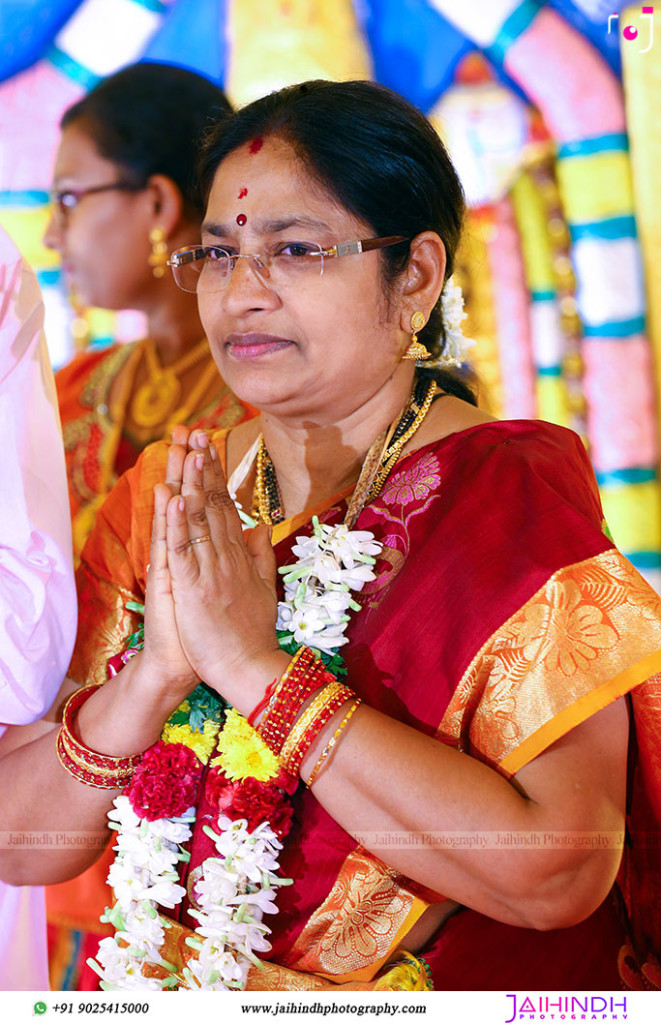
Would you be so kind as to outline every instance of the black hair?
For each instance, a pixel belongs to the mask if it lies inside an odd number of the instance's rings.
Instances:
[[[466,205],[461,184],[440,138],[423,114],[398,94],[379,84],[364,81],[334,82],[318,80],[290,86],[252,102],[206,133],[200,155],[199,172],[202,194],[207,199],[216,170],[225,157],[257,136],[275,136],[290,144],[304,166],[344,208],[369,225],[375,237],[400,235],[409,240],[425,230],[436,231],[444,243],[447,257],[446,280],[452,273]],[[386,291],[407,266],[411,246],[408,241],[380,250]],[[450,370],[433,368],[421,372],[435,377],[443,389],[476,405],[473,384]],[[441,355],[445,344],[440,297],[419,337],[435,358]]]
[[[103,80],[84,97],[66,110],[59,123],[62,129],[80,120],[101,155],[122,167],[132,185],[143,186],[152,174],[164,174],[176,183],[182,194],[187,215],[201,221],[205,206],[196,177],[195,168],[200,138],[212,122],[219,124],[232,110],[222,90],[209,80],[191,71],[172,65],[146,61],[129,66]]]

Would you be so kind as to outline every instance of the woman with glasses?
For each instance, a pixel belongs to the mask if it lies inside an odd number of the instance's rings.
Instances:
[[[207,203],[201,237],[170,256],[176,282],[196,297],[219,370],[239,397],[263,410],[257,420],[212,435],[176,428],[173,446],[151,446],[111,493],[83,555],[81,629],[71,672],[77,684],[58,729],[2,762],[7,776],[37,790],[52,827],[101,832],[107,811],[119,834],[110,879],[117,903],[107,914],[120,942],[105,939],[94,962],[110,986],[275,989],[606,989],[654,985],[658,979],[658,762],[660,639],[659,600],[607,539],[593,474],[578,437],[548,423],[496,421],[478,411],[469,385],[436,362],[456,339],[456,296],[448,286],[464,208],[459,181],[437,136],[420,113],[395,94],[374,84],[313,82],[276,92],[241,110],[208,138],[201,179]],[[9,881],[38,881],[79,870],[93,854],[78,848],[0,861]],[[7,812],[11,827],[27,828],[35,820],[26,799]]]
[[[63,114],[61,139],[55,162],[52,213],[45,235],[46,245],[60,252],[64,276],[78,304],[109,309],[137,309],[147,314],[148,336],[140,342],[81,353],[56,375],[66,450],[75,550],[78,557],[100,505],[120,474],[132,465],[145,444],[170,435],[172,424],[202,422],[232,427],[246,414],[220,379],[201,325],[195,300],[177,290],[165,265],[170,250],[198,235],[203,209],[193,173],[198,142],[208,122],[231,109],[221,89],[195,73],[168,65],[149,63],[128,67],[106,79]]]
[[[231,109],[219,87],[191,71],[151,62],[128,67],[104,81],[63,114],[61,139],[55,162],[52,213],[44,242],[61,254],[64,276],[78,303],[110,309],[139,309],[147,315],[148,335],[143,341],[80,353],[55,376],[66,454],[75,554],[78,559],[99,507],[122,472],[134,464],[141,450],[150,442],[167,436],[175,423],[234,426],[248,414],[219,375],[200,322],[196,299],[177,288],[165,264],[170,250],[198,236],[204,207],[193,175],[198,142],[207,124]],[[82,880],[48,891],[53,987],[60,989],[96,985],[96,977],[84,965],[90,950],[98,944],[99,915],[108,900],[105,865],[87,874]]]

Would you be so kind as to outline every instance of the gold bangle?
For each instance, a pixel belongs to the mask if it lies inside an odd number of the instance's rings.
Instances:
[[[132,773],[132,769],[110,768],[91,764],[79,756],[74,747],[71,746],[69,737],[65,727],[60,727],[60,739],[65,752],[72,761],[81,768],[97,776],[111,780],[114,779],[122,779]]]
[[[56,755],[63,769],[79,783],[98,789],[107,790],[124,788],[130,780],[130,774],[122,776],[117,773],[111,777],[92,772],[88,766],[78,764],[70,757],[65,748],[62,739],[64,730],[60,729],[58,733],[56,744]]]
[[[335,745],[337,739],[350,720],[362,701],[361,699],[357,699],[352,705],[346,714],[335,732],[326,745],[314,767],[308,780],[305,784],[307,788],[311,787],[326,759]]]
[[[325,706],[345,685],[335,678],[323,688],[303,712],[294,724],[282,747],[279,757],[284,766],[310,725],[314,721]]]

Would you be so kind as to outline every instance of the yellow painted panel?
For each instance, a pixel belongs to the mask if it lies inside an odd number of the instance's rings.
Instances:
[[[543,291],[554,290],[555,286],[547,221],[543,200],[531,176],[527,173],[522,173],[517,179],[511,191],[511,195],[520,236],[528,288],[532,291]]]
[[[571,224],[578,224],[618,216],[632,215],[633,209],[633,193],[629,155],[625,151],[559,159],[557,163],[557,174],[566,217]]]
[[[643,255],[648,306],[647,326],[654,353],[657,391],[657,413],[661,435],[661,420],[658,397],[661,393],[661,203],[659,199],[661,156],[661,66],[660,51],[661,19],[657,9],[655,16],[656,40],[650,53],[640,53],[636,43],[624,43],[621,48],[622,52],[628,132],[630,137],[637,223]],[[632,6],[620,15],[621,24],[639,24],[640,8]]]
[[[536,386],[538,405],[538,415],[540,419],[562,426],[571,427],[572,423],[567,401],[567,391],[565,383],[561,377],[543,377],[538,377]]]
[[[49,206],[41,206],[17,208],[0,207],[0,224],[12,238],[22,254],[35,270],[41,270],[53,268],[59,265],[59,255],[43,246],[42,238],[50,216]]]
[[[601,494],[605,517],[615,542],[624,552],[647,551],[661,550],[661,497],[658,484],[654,481],[650,483],[602,487]]]
[[[350,0],[230,0],[228,11],[229,62],[226,86],[231,102],[241,105],[286,85],[317,78],[335,80],[366,79],[371,77],[371,64]]]

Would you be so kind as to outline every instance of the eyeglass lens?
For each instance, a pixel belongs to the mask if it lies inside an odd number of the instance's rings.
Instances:
[[[217,247],[192,247],[174,254],[171,264],[176,284],[185,291],[203,293],[219,291],[226,287],[229,277],[240,260],[248,260],[251,268],[264,284],[275,289],[295,284],[306,278],[320,276],[323,272],[323,256],[321,247],[301,244],[290,244],[273,253],[257,254],[234,254]]]

